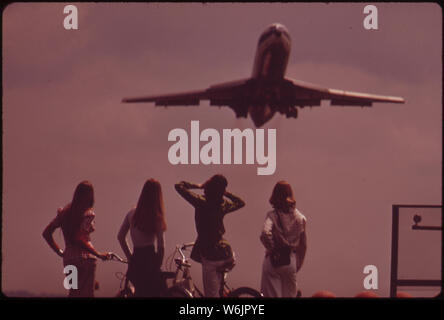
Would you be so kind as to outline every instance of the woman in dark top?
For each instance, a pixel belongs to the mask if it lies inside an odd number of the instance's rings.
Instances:
[[[56,217],[45,229],[42,234],[49,245],[63,260],[63,266],[72,265],[77,268],[78,276],[78,284],[77,289],[70,289],[69,293],[69,297],[93,297],[96,284],[95,278],[96,262],[96,257],[106,261],[109,257],[109,253],[99,253],[93,246],[91,242],[90,235],[94,230],[94,221],[95,213],[93,212],[94,198],[94,192],[92,184],[87,181],[82,181],[76,188],[72,202],[67,205],[63,208],[58,209],[58,213]],[[54,231],[60,227],[62,230],[65,243],[65,251],[61,250],[53,238]]]
[[[195,220],[196,230],[198,235],[191,253],[191,258],[196,261],[202,263],[203,280],[205,295],[207,297],[218,297],[222,275],[215,271],[221,266],[234,261],[233,251],[228,243],[223,237],[225,230],[223,222],[224,216],[229,213],[242,208],[245,204],[243,200],[227,191],[226,187],[228,183],[226,179],[223,175],[215,175],[203,184],[195,184],[183,181],[175,185],[176,191],[195,208]],[[192,189],[204,189],[204,195],[199,195],[189,190]]]

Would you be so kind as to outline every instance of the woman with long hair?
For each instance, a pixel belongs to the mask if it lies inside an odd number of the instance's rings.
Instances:
[[[94,232],[94,220],[95,214],[93,210],[94,202],[94,190],[92,184],[88,181],[83,181],[76,187],[72,201],[63,208],[59,208],[56,218],[45,228],[42,235],[49,245],[63,260],[63,266],[72,265],[77,268],[78,279],[77,288],[73,287],[69,292],[69,297],[94,297],[94,288],[98,285],[95,280],[96,262],[96,257],[105,260],[109,258],[109,253],[99,253],[91,243],[90,233]],[[62,229],[65,245],[65,250],[61,250],[53,237],[53,233],[58,228]]]
[[[213,176],[203,184],[195,184],[183,181],[175,185],[176,191],[195,208],[195,222],[198,235],[191,253],[191,258],[196,261],[202,264],[202,270],[204,289],[206,297],[218,297],[219,293],[222,274],[216,270],[221,266],[230,264],[234,267],[234,255],[231,247],[227,241],[223,238],[225,231],[223,220],[224,216],[245,206],[244,201],[226,190],[227,184],[227,179],[222,175],[218,174]],[[203,189],[204,195],[199,195],[189,190],[192,189]]]
[[[293,196],[293,192],[289,183],[285,181],[279,181],[275,186],[269,201],[273,208],[273,210],[267,213],[262,232],[260,238],[266,250],[262,271],[261,290],[265,297],[297,297],[296,275],[303,263],[307,246],[306,227],[306,218],[296,207],[296,202]]]
[[[144,185],[136,207],[129,211],[125,217],[118,234],[118,240],[129,262],[127,277],[134,284],[136,297],[156,297],[160,296],[162,288],[162,282],[160,278],[160,268],[162,264],[164,253],[164,233],[166,230],[166,225],[164,217],[164,207],[161,186],[159,182],[153,179],[148,179]],[[129,247],[126,238],[129,230],[134,248],[132,253]],[[157,252],[154,245],[157,241]]]

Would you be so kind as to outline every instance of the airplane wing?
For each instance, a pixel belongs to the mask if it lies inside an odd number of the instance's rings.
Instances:
[[[183,106],[184,105],[198,105],[200,100],[204,98],[206,93],[205,89],[200,91],[193,91],[181,93],[173,94],[156,95],[150,96],[145,96],[130,98],[124,98],[121,102],[128,103],[154,102],[156,106],[157,105],[162,106],[179,105]]]
[[[405,103],[404,99],[400,97],[379,95],[332,89],[326,88],[302,81],[286,78],[286,88],[293,92],[289,96],[293,105],[298,106],[313,106],[320,105],[320,100],[330,100],[330,105],[335,106],[370,106],[375,102],[400,103]]]
[[[129,103],[154,102],[156,106],[180,106],[199,105],[201,100],[210,100],[210,105],[223,106],[230,106],[235,104],[244,91],[245,87],[248,83],[250,79],[243,79],[210,86],[209,89],[179,93],[160,95],[146,96],[131,98],[124,98],[121,102]]]
[[[152,102],[157,106],[186,106],[199,105],[201,100],[209,100],[211,106],[228,106],[234,111],[237,117],[247,117],[249,112],[249,106],[256,106],[262,102],[256,96],[257,93],[266,94],[267,86],[257,82],[257,79],[249,78],[224,83],[211,86],[205,90],[201,90],[178,93],[130,98],[124,98],[121,102],[131,103]],[[370,106],[375,102],[404,103],[404,99],[400,97],[385,96],[332,89],[326,88],[298,80],[286,78],[280,84],[280,88],[277,93],[273,91],[273,86],[269,86],[271,94],[277,94],[279,102],[277,106],[279,112],[287,115],[287,117],[297,117],[297,112],[296,107],[315,106],[321,106],[321,100],[330,100],[330,105],[335,106]]]

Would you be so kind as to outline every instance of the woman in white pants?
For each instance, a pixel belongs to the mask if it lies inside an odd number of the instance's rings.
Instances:
[[[263,266],[261,284],[261,291],[265,297],[297,297],[296,275],[303,263],[307,246],[306,231],[306,218],[300,211],[296,209],[296,204],[291,187],[286,181],[279,181],[275,186],[269,201],[273,208],[273,210],[267,213],[262,232],[260,238],[266,250]]]

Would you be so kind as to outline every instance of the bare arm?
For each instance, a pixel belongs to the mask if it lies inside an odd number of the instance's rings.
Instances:
[[[56,218],[45,228],[42,234],[43,237],[54,252],[61,257],[63,257],[63,251],[54,240],[53,235],[54,231],[59,227],[60,227],[59,220]]]
[[[128,218],[128,214],[124,220],[121,226],[117,237],[120,245],[128,261],[129,261],[132,255],[131,251],[128,245],[128,243],[126,237],[129,230],[130,226]]]
[[[175,184],[175,188],[178,193],[186,200],[195,207],[199,205],[202,201],[201,196],[193,192],[189,191],[191,189],[198,189],[202,188],[202,186],[198,184],[190,183],[185,181],[181,181],[180,183]]]
[[[157,254],[159,265],[159,269],[162,265],[164,256],[165,239],[164,241],[164,232],[159,232],[157,235]]]
[[[230,200],[228,206],[223,210],[225,211],[224,213],[226,214],[237,210],[245,206],[245,202],[239,197],[227,191],[225,191],[224,195]]]

